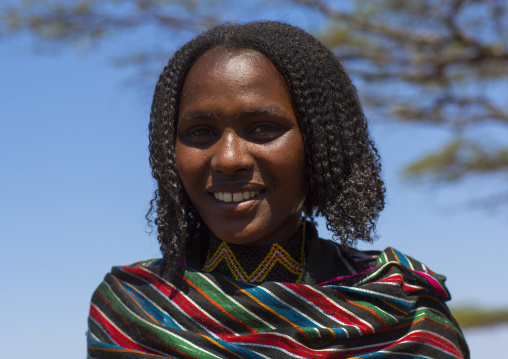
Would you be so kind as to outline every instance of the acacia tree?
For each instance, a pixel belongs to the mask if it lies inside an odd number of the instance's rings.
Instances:
[[[320,0],[293,0],[296,2],[320,11],[330,20],[321,37],[347,65],[348,69],[359,82],[365,103],[384,114],[386,118],[417,123],[428,123],[456,129],[456,136],[436,152],[426,154],[405,169],[405,175],[409,177],[429,177],[438,181],[453,181],[479,174],[491,174],[508,175],[508,140],[487,143],[477,136],[479,126],[495,123],[499,130],[508,130],[508,3],[504,0],[376,0],[354,3],[348,10],[342,10]],[[494,195],[498,203],[508,204],[508,187]]]
[[[456,136],[435,152],[425,154],[405,169],[405,175],[412,178],[430,178],[437,181],[453,181],[480,174],[508,175],[508,145],[506,141],[498,143],[487,142],[476,136],[478,126],[495,123],[501,129],[508,129],[508,5],[505,0],[367,0],[363,1],[293,0],[239,2],[232,0],[109,0],[55,1],[29,0],[19,4],[4,7],[1,31],[8,35],[18,32],[28,32],[37,38],[39,44],[47,44],[60,48],[71,44],[108,42],[141,31],[167,43],[168,39],[178,41],[184,33],[201,31],[219,22],[244,18],[247,13],[256,14],[258,9],[279,6],[288,6],[319,14],[324,25],[318,35],[343,61],[359,86],[363,104],[384,118],[417,123],[427,123],[456,129]],[[134,67],[141,72],[160,70],[161,59],[168,59],[167,50],[156,46],[150,48],[144,44],[137,44],[120,62]],[[508,204],[508,188],[495,196],[499,203]]]

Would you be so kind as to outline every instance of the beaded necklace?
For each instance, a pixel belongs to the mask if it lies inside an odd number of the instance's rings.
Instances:
[[[201,271],[232,277],[237,280],[245,282],[256,283],[260,283],[266,281],[273,281],[297,283],[301,282],[305,269],[305,222],[303,222],[295,236],[288,241],[260,247],[250,247],[232,244],[222,241],[210,233],[208,255],[204,265]]]

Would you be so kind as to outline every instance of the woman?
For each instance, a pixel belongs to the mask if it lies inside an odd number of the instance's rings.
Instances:
[[[351,247],[359,240],[373,241],[376,220],[385,203],[378,153],[368,135],[367,126],[355,89],[340,63],[325,46],[302,30],[277,22],[218,26],[186,44],[175,54],[161,75],[155,91],[150,122],[150,164],[158,185],[150,211],[154,216],[163,258],[114,268],[94,294],[89,317],[88,348],[90,358],[326,358],[464,358],[469,356],[462,332],[444,304],[449,298],[443,278],[418,262],[390,248],[382,252],[360,252]],[[315,214],[324,216],[338,243],[318,238],[312,219]]]

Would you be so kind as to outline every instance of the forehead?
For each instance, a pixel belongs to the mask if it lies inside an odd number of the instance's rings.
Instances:
[[[262,54],[252,49],[227,49],[223,47],[216,47],[206,52],[201,56],[197,60],[192,67],[191,70],[196,71],[200,70],[222,72],[222,75],[237,75],[242,73],[249,74],[253,72],[255,68],[262,67],[268,67],[272,66],[275,68],[269,59]]]
[[[184,82],[180,100],[180,118],[183,112],[202,110],[211,110],[222,107],[232,111],[237,110],[263,106],[268,107],[281,107],[289,112],[293,113],[291,97],[284,79],[272,62],[262,54],[254,50],[246,49],[229,50],[222,47],[218,47],[208,51],[198,59],[190,69]]]
[[[260,69],[265,71],[269,69],[278,73],[272,62],[265,56],[259,52],[252,49],[228,49],[220,46],[209,50],[199,57],[192,67],[187,76],[188,79],[192,72],[205,71],[215,73],[220,72],[222,76],[231,76],[235,77],[242,74],[247,75],[252,74]]]
[[[259,85],[260,80],[265,82],[269,79],[273,82],[277,81],[282,84],[285,91],[288,91],[286,84],[282,76],[270,60],[262,54],[252,49],[227,49],[223,47],[216,47],[204,53],[193,65],[189,71],[185,79],[182,91],[182,95],[194,85],[199,87],[203,86],[203,82],[220,80],[221,82],[228,83],[232,86],[251,86]]]

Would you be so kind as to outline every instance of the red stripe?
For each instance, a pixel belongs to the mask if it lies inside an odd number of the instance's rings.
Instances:
[[[353,315],[349,313],[343,308],[332,302],[324,295],[307,287],[301,285],[289,283],[282,284],[287,287],[310,302],[330,316],[334,318],[342,324],[356,326],[362,333],[370,333],[371,329],[369,326]]]
[[[457,348],[451,343],[439,337],[437,334],[426,331],[429,335],[431,335],[441,342],[442,344],[443,345],[447,347],[449,352],[451,352],[459,356],[461,355]],[[413,323],[414,324],[419,322],[420,321],[426,320],[431,322],[442,327],[451,331],[452,330],[450,328],[428,318],[423,318]],[[452,331],[454,334],[455,332]]]
[[[117,344],[124,348],[129,349],[134,349],[140,351],[144,353],[156,354],[157,353],[141,346],[123,334],[123,333],[113,326],[111,322],[105,317],[92,305],[90,309],[90,316],[99,323],[102,328],[106,331],[115,342]]]
[[[406,342],[418,342],[426,345],[430,345],[452,354],[459,358],[463,358],[461,354],[456,347],[432,333],[426,332],[413,332],[398,340],[387,345],[387,343],[381,343],[377,345],[368,346],[363,348],[357,348],[343,349],[339,352],[335,351],[318,352],[301,345],[297,342],[276,334],[260,334],[248,335],[235,338],[230,338],[236,343],[250,343],[264,345],[274,347],[281,348],[293,354],[303,356],[307,358],[317,358],[330,357],[330,355],[340,355],[340,357],[370,353],[372,354],[381,350],[386,350],[396,345]]]
[[[111,325],[109,321],[96,310],[92,304],[91,308],[90,313],[92,313],[92,307],[98,316],[96,320],[101,324],[104,329],[108,328],[108,333],[113,336],[117,336],[119,335],[125,339],[130,345],[130,349],[135,348],[145,353],[156,355],[160,355],[159,353],[150,349],[149,347],[141,346],[136,343],[129,338],[124,335]],[[114,310],[111,305],[98,290],[97,293],[113,313],[117,314],[122,321],[128,326],[133,329],[139,334],[140,334],[156,343],[161,345],[187,357],[192,357],[191,355],[183,352],[175,348],[174,345],[168,344],[157,339],[149,335],[145,332],[141,332],[138,327],[135,326],[129,322],[121,315]],[[123,292],[130,297],[131,297],[127,292]],[[129,348],[128,345],[124,347]],[[89,315],[93,318],[92,314]],[[111,329],[114,332],[110,332]]]
[[[455,346],[447,341],[443,339],[431,332],[426,331],[424,332],[412,332],[400,339],[396,341],[391,345],[388,348],[395,345],[406,342],[417,342],[425,344],[434,346],[459,358],[463,358],[461,354]]]
[[[400,274],[392,274],[385,278],[380,279],[372,283],[392,284],[396,284],[399,285],[403,292],[406,293],[412,293],[423,290],[424,288],[420,286],[412,285],[406,283],[403,276]]]
[[[441,324],[429,318],[422,318],[413,322],[398,326],[385,329],[379,331],[379,333],[384,332],[388,332],[394,330],[402,329],[403,328],[412,326],[420,322],[424,321],[428,321],[441,327],[449,331],[453,334],[457,333],[451,329],[451,328]],[[462,356],[454,344],[447,341],[441,340],[442,343],[447,345],[448,347],[448,351],[454,353],[460,357]],[[397,342],[404,341],[402,337],[399,341]],[[415,331],[418,330],[418,331],[421,329],[415,329]],[[433,333],[432,334],[433,336],[437,336]]]
[[[256,329],[251,327],[237,318],[232,315],[232,314],[228,312],[212,299],[198,287],[196,285],[186,278],[179,273],[176,274],[180,276],[180,277],[193,287],[202,295],[212,304],[219,310],[221,311],[235,321],[240,324],[249,329],[251,332],[255,333],[259,332]]]
[[[328,358],[332,357],[337,358],[344,358],[352,356],[350,355],[355,355],[367,353],[374,353],[387,347],[387,343],[383,343],[376,345],[368,346],[364,348],[337,348],[320,351],[311,349],[304,346],[294,340],[290,340],[277,334],[269,333],[257,334],[233,338],[234,342],[252,343],[269,346],[277,348],[282,348],[293,354],[302,356],[306,358]],[[282,345],[283,341],[286,345]]]
[[[380,315],[379,315],[373,310],[352,300],[347,299],[345,294],[339,292],[339,293],[347,302],[351,304],[359,307],[362,308],[377,317],[384,327],[386,327],[386,324]]]
[[[122,267],[123,270],[137,277],[146,281],[155,287],[161,292],[168,297],[169,300],[175,305],[182,309],[189,318],[200,324],[205,328],[222,339],[235,333],[223,326],[211,320],[209,315],[191,302],[187,297],[178,290],[170,285],[161,278],[155,275],[149,271],[143,268],[134,268],[126,266],[127,267]]]
[[[333,350],[326,350],[320,351],[314,350],[303,345],[292,338],[288,338],[279,334],[271,333],[260,333],[256,334],[246,335],[230,338],[230,341],[235,343],[256,344],[270,346],[276,348],[282,348],[290,353],[308,358],[328,358],[336,352]]]

